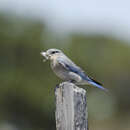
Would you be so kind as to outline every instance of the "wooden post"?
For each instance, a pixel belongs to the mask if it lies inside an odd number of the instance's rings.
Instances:
[[[83,89],[76,86],[75,84],[67,82],[63,82],[65,83],[62,83],[58,86],[57,86],[55,90],[56,102],[56,110],[55,114],[56,118],[56,130],[88,130],[88,119],[87,106],[86,95],[86,91]]]

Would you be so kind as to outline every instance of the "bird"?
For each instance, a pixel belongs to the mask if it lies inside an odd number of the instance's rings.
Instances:
[[[44,61],[49,60],[50,62],[51,67],[55,74],[60,78],[65,81],[73,83],[76,85],[88,85],[96,87],[101,89],[107,91],[107,89],[103,87],[103,85],[97,81],[90,77],[78,66],[64,54],[61,50],[53,48],[52,49],[48,49],[48,50],[44,52],[43,50],[41,53],[41,55],[45,57]]]

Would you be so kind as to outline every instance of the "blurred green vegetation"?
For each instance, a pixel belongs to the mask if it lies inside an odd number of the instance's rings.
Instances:
[[[41,51],[50,48],[58,48],[63,50],[75,63],[79,65],[90,75],[94,78],[103,83],[105,87],[109,89],[109,93],[105,93],[97,88],[82,86],[87,90],[88,94],[89,120],[90,129],[103,130],[116,130],[114,129],[123,130],[128,130],[130,127],[130,57],[130,48],[129,44],[125,43],[124,41],[116,40],[110,37],[100,36],[93,36],[81,35],[73,34],[68,37],[59,37],[51,32],[47,31],[46,26],[40,21],[32,19],[18,17],[1,13],[0,16],[0,83],[1,81],[0,90],[0,130],[55,130],[55,104],[54,89],[56,85],[62,81],[56,77],[51,70],[48,62],[44,63],[42,62],[43,58],[40,54]]]

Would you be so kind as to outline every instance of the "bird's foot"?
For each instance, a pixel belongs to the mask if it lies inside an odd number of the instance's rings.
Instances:
[[[74,80],[70,80],[67,82],[75,84],[77,82]]]
[[[55,86],[54,91],[55,93],[56,89],[60,87],[59,84],[56,84],[56,88]]]

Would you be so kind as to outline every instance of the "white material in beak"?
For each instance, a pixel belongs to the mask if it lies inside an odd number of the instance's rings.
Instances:
[[[40,54],[46,58],[46,59],[42,60],[45,62],[47,60],[48,60],[48,56],[47,56],[46,52],[41,52]]]
[[[41,55],[45,57],[46,57],[46,52],[41,52]]]

